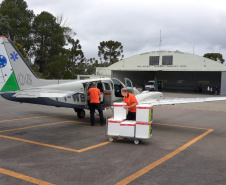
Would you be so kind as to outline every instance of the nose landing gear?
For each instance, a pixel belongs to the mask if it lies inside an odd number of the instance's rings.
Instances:
[[[76,111],[77,113],[78,118],[84,118],[85,116],[85,111],[82,109],[74,109],[75,113]]]

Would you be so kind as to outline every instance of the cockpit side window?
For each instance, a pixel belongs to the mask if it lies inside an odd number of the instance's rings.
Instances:
[[[109,83],[104,83],[105,89],[106,90],[111,90],[110,85]]]

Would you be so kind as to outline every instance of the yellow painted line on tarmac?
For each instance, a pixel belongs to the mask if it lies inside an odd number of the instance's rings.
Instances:
[[[69,148],[53,145],[37,142],[29,140],[17,138],[9,136],[1,135],[0,136],[2,138],[9,139],[13,140],[20,141],[33,144],[47,147],[63,150],[74,152],[78,152],[79,153],[89,150],[100,147],[101,146],[111,143],[109,141],[105,142],[95,145],[81,149],[75,149]]]
[[[46,126],[59,124],[68,122],[79,123],[86,123],[84,122],[70,121],[64,121],[60,122],[52,123],[37,125],[28,127],[25,127],[13,129],[0,131],[0,133],[13,131],[27,129],[33,128]]]
[[[66,115],[72,115],[70,114],[60,114],[56,115],[50,115],[46,116],[32,117],[22,118],[7,120],[1,120],[0,123],[3,122],[8,122],[13,121],[24,120],[35,119],[47,117],[54,117]]]
[[[34,184],[43,185],[52,185],[54,184],[50,183],[34,178],[18,173],[11,171],[1,168],[0,169],[0,173],[13,177],[26,181],[30,182]]]
[[[125,185],[131,182],[140,177],[151,170],[163,163],[167,161],[168,160],[181,152],[207,135],[213,131],[213,129],[208,129],[206,132],[193,139],[184,145],[170,153],[163,157],[153,163],[149,165],[137,172],[133,174],[121,181],[115,184],[118,185]]]
[[[53,145],[37,142],[29,140],[17,138],[16,137],[12,137],[3,135],[0,135],[0,137],[7,139],[10,139],[25,142],[29,143],[43,146],[48,147],[64,150],[69,151],[76,152],[80,153],[86,151],[103,146],[110,143],[109,141],[105,142],[95,145],[81,149],[75,149],[69,148]],[[25,127],[14,129],[0,131],[0,133],[8,132],[13,131],[27,129],[39,127],[43,127],[46,126],[59,124],[69,122],[76,123],[87,124],[86,122],[70,121],[61,121],[63,122],[50,123],[46,124],[38,125],[27,127]]]
[[[78,150],[64,147],[57,146],[43,143],[33,141],[24,139],[17,138],[3,135],[0,135],[0,137],[7,139],[10,139],[20,141],[29,143],[38,145],[43,146],[54,148],[64,150],[75,152],[78,152]]]
[[[86,151],[96,148],[106,145],[112,143],[108,141],[95,145],[88,147],[87,147],[83,149],[78,150],[78,152],[81,152],[79,153]]]

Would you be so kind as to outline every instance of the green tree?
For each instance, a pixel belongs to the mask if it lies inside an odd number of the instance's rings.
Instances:
[[[222,54],[218,53],[206,53],[206,55],[205,53],[203,57],[205,57],[213,60],[219,62],[224,63],[225,59],[224,61]]]
[[[75,40],[72,38],[68,38],[68,42],[70,43],[71,47],[70,49],[69,47],[69,69],[67,70],[71,71],[72,75],[75,76],[75,74],[82,74],[82,71],[83,73],[85,69],[83,68],[85,67],[83,63],[84,61],[85,60],[83,51],[78,39],[76,40]]]
[[[35,17],[32,27],[32,31],[34,40],[34,49],[33,47],[35,58],[35,64],[39,65],[40,72],[45,74],[45,65],[50,62],[53,62],[56,57],[54,56],[58,56],[67,54],[67,50],[63,48],[65,44],[64,31],[62,27],[56,22],[56,18],[51,14],[47,12],[44,11]],[[50,69],[49,66],[48,69]]]
[[[101,63],[104,61],[110,63],[108,64],[112,64],[119,61],[120,60],[124,57],[123,52],[123,47],[121,43],[122,42],[115,41],[109,40],[111,41],[106,41],[100,42],[100,45],[98,47],[99,51],[98,52],[98,56],[100,57]]]
[[[4,16],[0,14],[0,35],[3,35],[9,37],[9,32],[10,34],[11,28],[9,22],[10,21],[8,17],[9,16]]]
[[[62,27],[64,34],[64,35],[66,41],[66,45],[71,44],[71,40],[73,40],[73,38],[76,34],[73,29],[71,29],[68,25],[67,18],[65,19],[63,14],[61,13],[62,14],[58,14],[56,17],[56,22]]]
[[[71,39],[70,37],[69,42],[71,44],[71,48],[69,49],[70,51],[70,56],[69,61],[76,64],[77,63],[83,62],[84,60],[84,54],[82,50],[82,48],[80,44],[78,39],[76,40],[75,41],[72,37]]]
[[[26,52],[21,44],[20,44],[15,41],[14,42],[15,45],[22,55],[27,61],[29,63],[28,57]]]
[[[65,77],[63,76],[68,76],[68,72],[67,68],[68,64],[68,56],[66,55],[61,55],[59,56],[55,55],[52,59],[52,61],[48,62],[46,65],[46,73],[45,71],[46,78],[55,79],[62,79]]]
[[[27,3],[23,0],[3,0],[1,4],[0,5],[0,13],[2,16],[6,16],[9,18],[8,22],[10,27],[6,28],[8,33],[7,36],[11,38],[10,39],[19,43],[23,46],[26,52],[28,52],[29,51],[32,44],[32,41],[30,33],[31,33],[31,23],[34,17],[34,15],[33,11],[28,9]]]
[[[36,74],[38,76],[41,78],[44,78],[43,74],[39,72],[39,71],[38,67],[30,63],[28,58],[27,55],[26,51],[22,48],[24,47],[18,43],[14,41],[14,43],[15,45],[22,55],[27,61],[32,69]]]
[[[99,67],[98,59],[97,61],[95,58],[88,58],[90,59],[85,59],[85,73],[83,74],[90,75],[94,75],[96,72],[96,67]]]
[[[45,78],[45,76],[43,75],[44,74],[39,72],[39,68],[36,66],[32,64],[29,64],[30,66],[37,76],[41,78]]]

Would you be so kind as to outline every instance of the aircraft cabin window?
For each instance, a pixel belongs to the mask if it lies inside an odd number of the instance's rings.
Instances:
[[[106,90],[111,90],[110,85],[108,83],[104,83],[105,89]]]

